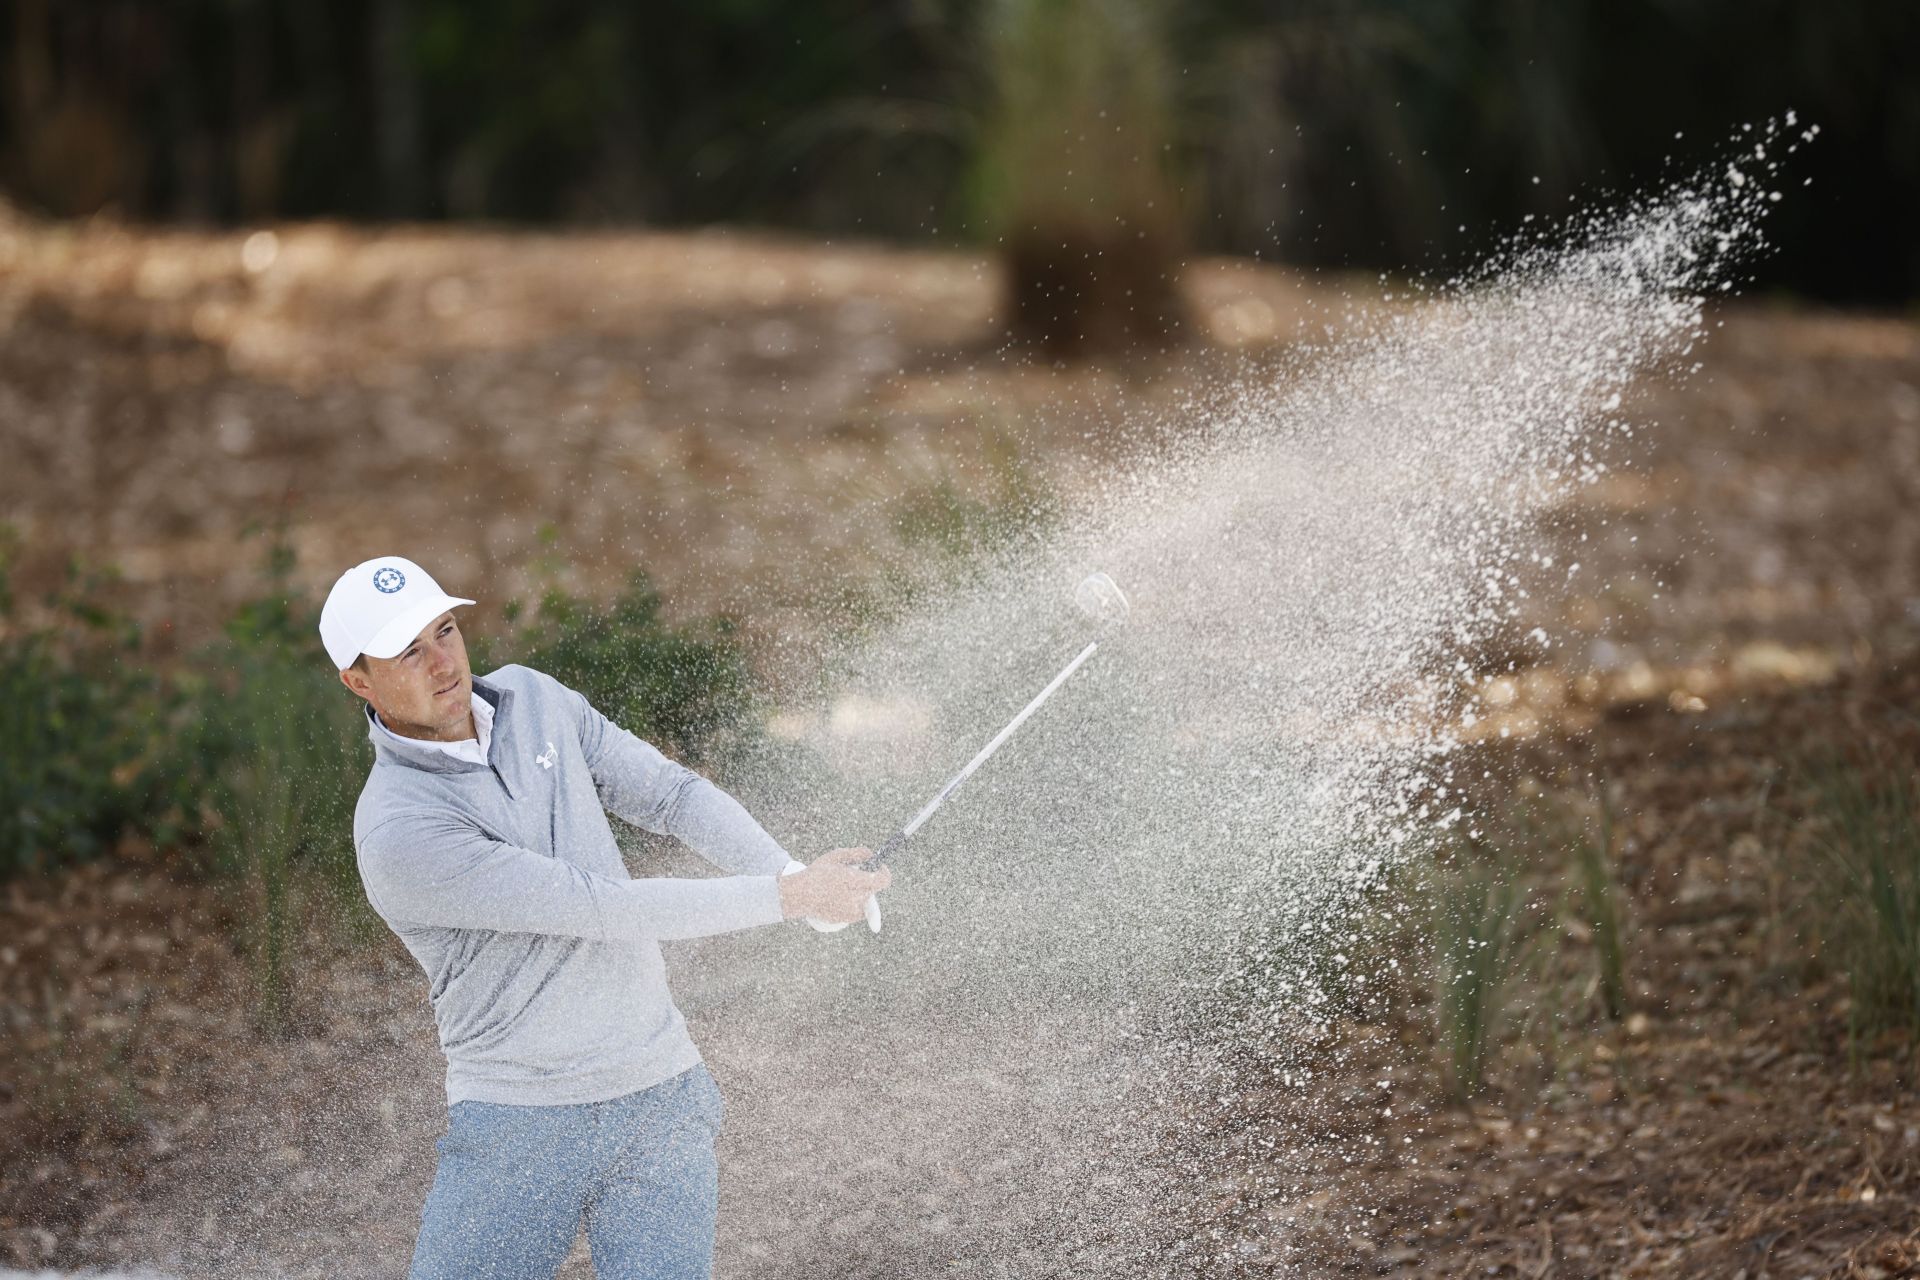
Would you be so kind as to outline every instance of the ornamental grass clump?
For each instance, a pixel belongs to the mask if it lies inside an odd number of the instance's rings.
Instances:
[[[1436,872],[1429,929],[1434,948],[1435,1024],[1449,1091],[1455,1101],[1465,1103],[1484,1089],[1487,1073],[1509,1025],[1525,957],[1530,945],[1527,897],[1515,866],[1505,857],[1464,853]]]
[[[1610,1021],[1618,1022],[1626,1017],[1628,998],[1621,908],[1612,863],[1614,825],[1611,807],[1602,801],[1597,833],[1583,833],[1573,840],[1574,873],[1579,919],[1590,930],[1597,963],[1596,979],[1604,1013]]]
[[[1847,980],[1849,1038],[1856,1052],[1876,1037],[1893,1033],[1905,1038],[1910,1053],[1920,1048],[1920,781],[1913,758],[1876,746],[1851,759],[1837,755],[1813,761],[1804,768],[1815,799],[1812,827],[1814,894],[1822,956]]]

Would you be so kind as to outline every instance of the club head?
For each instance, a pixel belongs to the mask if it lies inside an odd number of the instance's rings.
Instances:
[[[1080,582],[1074,592],[1074,602],[1082,612],[1105,626],[1118,626],[1126,621],[1130,608],[1127,598],[1111,577],[1103,572],[1095,572]]]

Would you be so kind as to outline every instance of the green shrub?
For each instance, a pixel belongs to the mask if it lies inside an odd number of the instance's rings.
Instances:
[[[268,1031],[283,1031],[289,1025],[292,957],[301,923],[320,907],[331,922],[365,931],[373,921],[358,884],[351,834],[352,810],[371,758],[356,704],[321,657],[316,636],[317,611],[301,603],[291,591],[292,554],[283,544],[268,551],[265,590],[228,621],[225,636],[180,677],[174,777],[203,837],[199,845],[207,871],[240,885],[238,933],[254,963],[259,1000],[255,1019]]]
[[[1912,762],[1875,750],[1859,763],[1836,756],[1811,761],[1803,770],[1815,793],[1815,904],[1824,953],[1845,977],[1849,988],[1849,1036],[1856,1048],[1866,1039],[1888,1031],[1903,1034],[1911,1046],[1920,1046],[1920,789]]]
[[[293,555],[282,540],[267,548],[262,591],[234,614],[220,639],[166,678],[142,665],[138,631],[99,603],[101,580],[73,573],[68,590],[52,599],[53,622],[32,628],[17,621],[6,571],[12,543],[0,539],[0,698],[6,709],[0,735],[0,876],[46,870],[108,850],[126,829],[142,830],[200,872],[235,885],[233,924],[255,967],[260,1027],[278,1033],[291,1026],[295,951],[311,919],[363,934],[378,930],[359,883],[351,833],[352,812],[372,758],[359,706],[324,659],[316,633],[318,610],[292,588]],[[603,606],[551,588],[526,624],[475,651],[496,648],[577,688],[614,721],[682,755],[693,755],[724,730],[740,726],[749,703],[748,667],[725,621],[677,628],[663,621],[658,593],[636,572],[623,595]]]
[[[622,727],[684,758],[697,759],[717,734],[741,728],[750,702],[750,676],[731,623],[724,618],[686,626],[673,626],[662,617],[662,601],[644,572],[635,570],[621,595],[608,604],[598,604],[549,586],[532,616],[506,638],[476,646],[475,669],[485,670],[494,655],[544,671],[583,694],[593,706]],[[520,610],[509,607],[510,621],[519,619]]]
[[[0,850],[0,878],[93,857],[111,848],[121,831],[140,820],[157,772],[162,735],[158,719],[158,682],[137,664],[138,630],[98,602],[103,579],[70,568],[67,589],[48,600],[54,623],[32,626],[20,620],[11,589],[12,535],[0,536]]]

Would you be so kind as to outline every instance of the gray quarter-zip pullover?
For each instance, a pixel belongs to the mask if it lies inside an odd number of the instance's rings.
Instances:
[[[789,856],[732,797],[599,714],[583,696],[541,672],[510,664],[472,683],[495,712],[484,765],[384,732],[367,708],[376,757],[353,820],[358,865],[369,900],[422,966],[446,1058],[448,1100],[560,1106],[606,1100],[660,1083],[700,1061],[667,986],[659,941],[713,935],[781,920],[776,878]],[[632,879],[605,816],[609,810],[644,830],[672,835],[733,876],[702,879]]]

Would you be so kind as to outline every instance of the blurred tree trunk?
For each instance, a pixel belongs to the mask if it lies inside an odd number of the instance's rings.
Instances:
[[[1170,159],[1177,128],[1164,0],[1003,0],[993,8],[987,44],[993,96],[976,155],[975,190],[986,222],[1005,248],[1009,336],[1018,344],[1068,358],[1162,346],[1184,327],[1178,283],[1185,233]]]
[[[49,0],[15,0],[5,81],[7,115],[12,119],[5,162],[7,183],[31,196],[30,188],[34,166],[33,139],[41,133],[54,93],[53,49],[49,17]]]
[[[1125,353],[1145,347],[1161,347],[1181,333],[1184,318],[1178,289],[1180,240],[1164,226],[1139,227],[1118,219],[1112,226],[1052,224],[1009,235],[1005,249],[1009,337],[1017,344],[1062,358]]]
[[[48,0],[15,0],[10,62],[7,83],[10,111],[22,114],[35,112],[51,99],[53,91],[52,44]]]
[[[216,144],[199,100],[200,88],[195,76],[188,74],[191,52],[175,50],[175,73],[166,77],[163,100],[167,127],[161,154],[170,165],[170,201],[172,217],[189,224],[213,221],[218,211]]]
[[[414,28],[414,0],[376,0],[372,17],[372,62],[375,94],[377,147],[386,212],[393,217],[418,217],[422,212],[424,152],[419,94],[412,51]]]
[[[233,120],[230,136],[234,207],[243,219],[263,220],[278,214],[283,177],[287,119],[274,100],[276,91],[270,7],[257,0],[237,6],[234,13],[235,41],[232,112]]]
[[[15,0],[6,75],[7,131],[11,145],[5,159],[9,184],[31,201],[58,215],[79,215],[137,206],[145,168],[126,98],[133,69],[126,60],[137,32],[129,14],[62,11],[49,0]],[[76,27],[92,40],[74,39]]]

